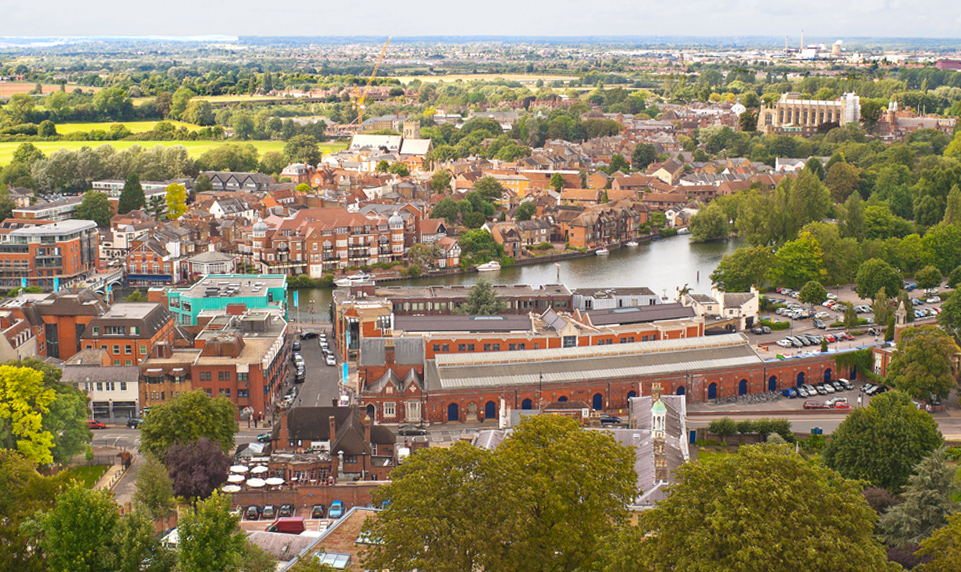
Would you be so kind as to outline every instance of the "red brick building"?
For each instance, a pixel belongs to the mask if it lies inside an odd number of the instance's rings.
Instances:
[[[65,287],[96,272],[99,260],[98,231],[96,222],[83,220],[67,220],[56,222],[48,220],[5,219],[0,226],[0,288],[14,288],[22,285],[35,286],[48,290]]]

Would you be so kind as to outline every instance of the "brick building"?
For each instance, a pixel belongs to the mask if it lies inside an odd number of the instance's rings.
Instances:
[[[7,219],[0,224],[0,288],[12,288],[24,285],[35,286],[49,290],[67,286],[97,271],[99,256],[97,223],[80,219],[60,221]]]
[[[108,306],[97,293],[89,290],[71,291],[67,289],[59,292],[47,294],[22,294],[16,298],[5,300],[2,307],[28,323],[36,340],[36,355],[40,357],[49,357],[66,360],[82,349],[82,337],[91,321],[107,312]]]
[[[108,352],[113,366],[138,366],[153,353],[153,347],[162,342],[172,347],[174,341],[175,329],[174,317],[161,303],[116,303],[105,313],[91,320],[81,337],[81,342],[85,349],[100,348]]]

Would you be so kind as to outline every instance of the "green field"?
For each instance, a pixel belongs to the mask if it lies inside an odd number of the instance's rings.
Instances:
[[[108,131],[112,125],[118,124],[122,124],[132,133],[140,133],[152,130],[158,122],[156,121],[135,121],[131,122],[98,122],[58,124],[56,127],[58,133],[64,135],[79,132],[88,132],[96,129]],[[185,127],[190,130],[198,130],[202,127],[198,125],[172,120],[167,122],[173,124],[175,128]]]
[[[191,157],[197,157],[209,150],[228,143],[224,141],[115,141],[111,142],[81,141],[65,141],[61,142],[32,142],[39,150],[48,155],[60,149],[78,149],[85,146],[94,147],[106,144],[121,150],[137,145],[147,148],[157,145],[169,146],[180,145],[186,147]],[[271,151],[277,151],[282,152],[285,145],[284,141],[250,141],[248,142],[235,142],[240,144],[249,143],[255,146],[261,154]],[[10,162],[15,151],[22,143],[18,142],[0,142],[0,166],[5,165]],[[321,150],[325,153],[344,149],[347,145],[339,143],[320,144]]]
[[[105,465],[94,465],[90,466],[76,466],[64,471],[69,474],[74,478],[78,480],[81,486],[88,489],[92,489],[106,472],[109,467]]]

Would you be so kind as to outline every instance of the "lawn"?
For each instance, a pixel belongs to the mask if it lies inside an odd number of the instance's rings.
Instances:
[[[58,133],[64,135],[79,132],[88,132],[96,129],[108,131],[112,125],[119,124],[116,122],[89,122],[87,123],[76,123],[58,124],[56,127]],[[125,126],[132,133],[140,133],[152,130],[158,121],[134,121],[118,123]],[[198,125],[172,120],[167,122],[173,124],[176,128],[185,127],[190,130],[198,130],[202,127]]]
[[[109,467],[105,465],[94,465],[92,466],[81,466],[73,467],[65,471],[67,473],[78,480],[84,488],[91,489],[96,485],[99,480],[105,473]]]
[[[46,141],[42,142],[32,142],[39,150],[48,155],[60,149],[78,149],[84,146],[93,147],[106,144],[114,146],[118,151],[137,145],[147,148],[157,145],[169,146],[182,145],[187,148],[190,156],[197,157],[209,150],[228,143],[224,141],[115,141],[111,142],[81,141],[67,141],[53,142]],[[286,143],[282,141],[250,141],[237,143],[249,143],[255,146],[261,154],[271,151],[277,151],[282,152]],[[0,142],[0,166],[5,165],[11,161],[14,151],[22,144],[19,142]],[[344,149],[347,145],[339,143],[320,144],[321,150],[325,153]]]

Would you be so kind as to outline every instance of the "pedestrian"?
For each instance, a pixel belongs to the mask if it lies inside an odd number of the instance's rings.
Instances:
[[[248,429],[250,428],[251,424],[251,417],[248,413],[247,421],[247,425]]]
[[[256,417],[254,417],[254,428],[257,428],[257,421],[258,421]]]

